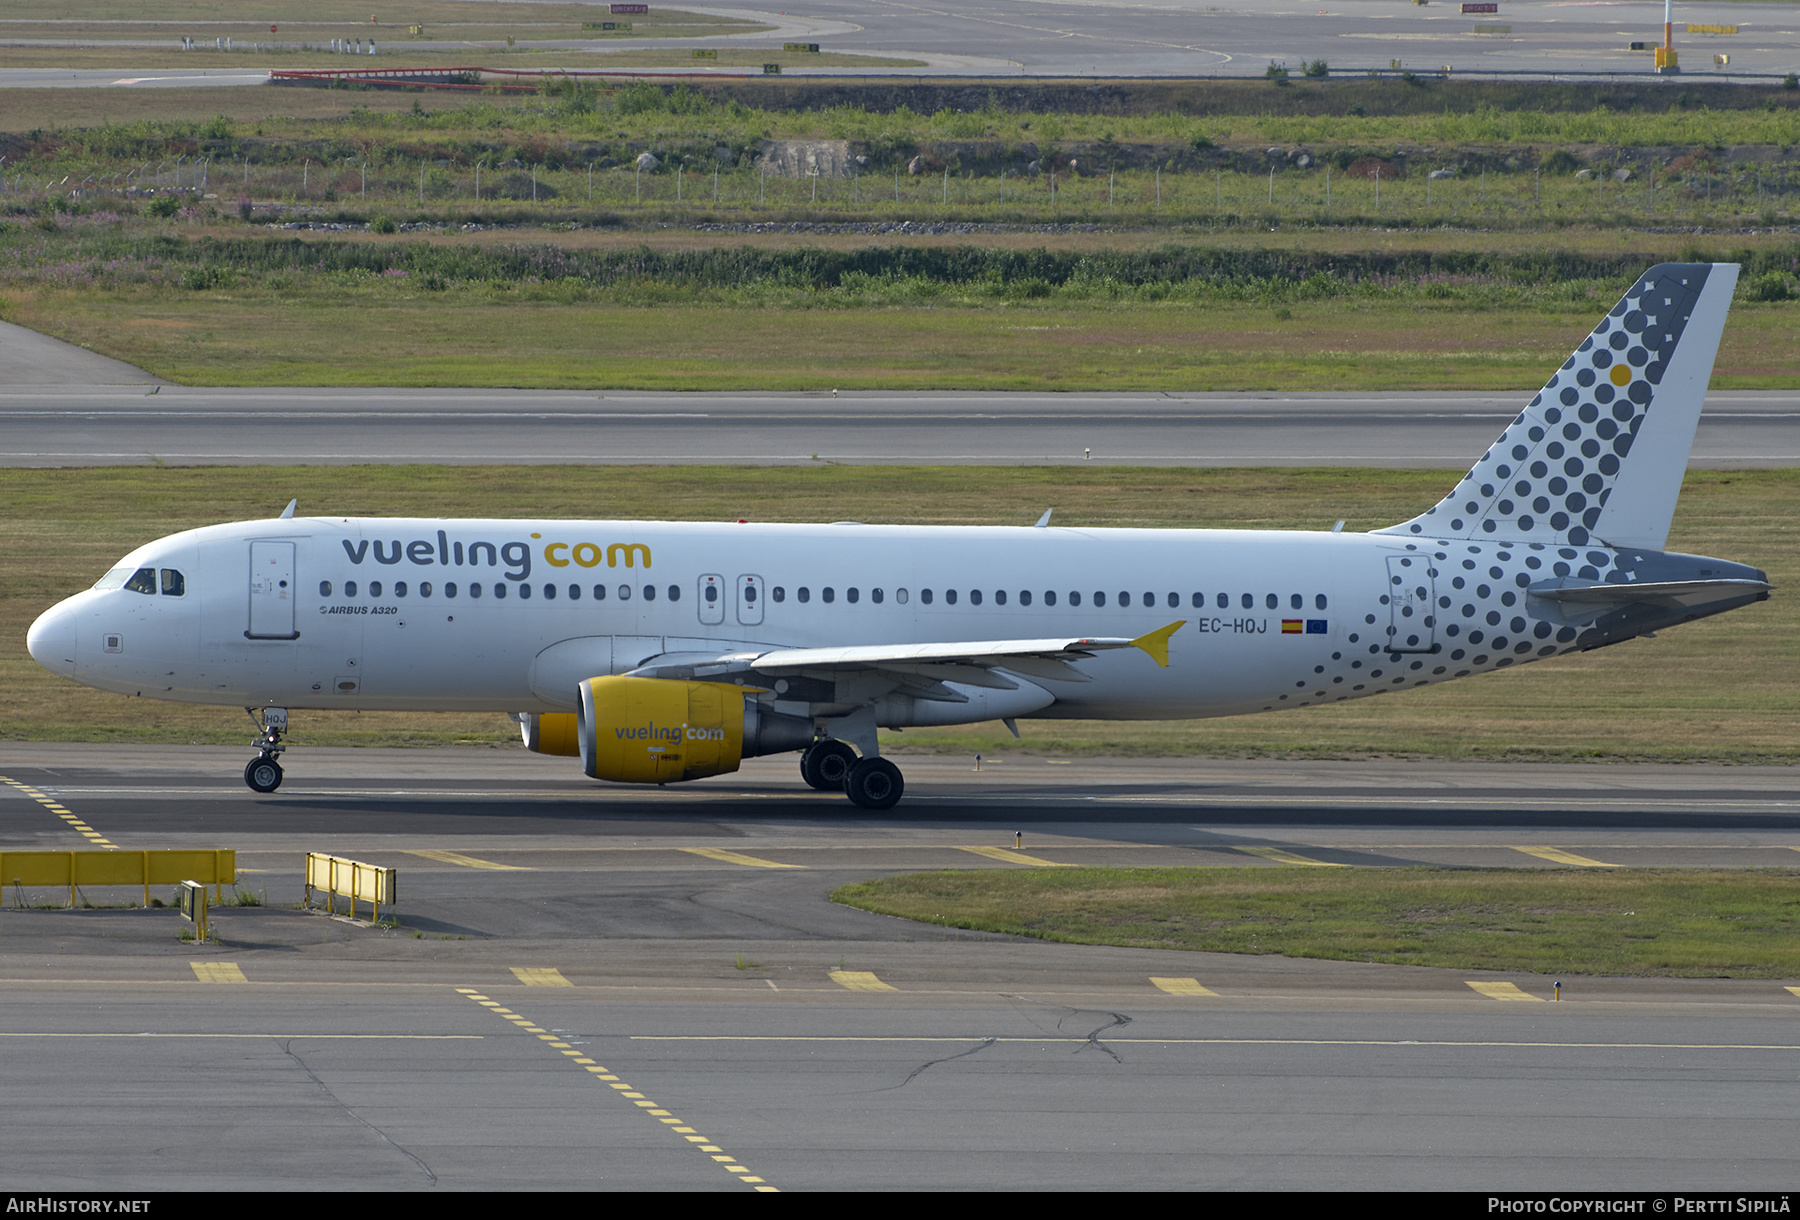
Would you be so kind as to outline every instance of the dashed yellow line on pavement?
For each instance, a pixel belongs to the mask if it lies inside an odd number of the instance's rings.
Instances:
[[[1024,854],[1015,850],[991,846],[960,846],[956,849],[1001,861],[1035,867],[1076,867],[1073,865],[1060,863]]]
[[[1283,864],[1322,867],[1349,867],[1340,863],[1322,861],[1306,857],[1278,848],[1270,846],[1233,845],[1234,850]]]
[[[802,869],[806,866],[775,862],[752,856],[722,849],[702,848],[683,848],[682,851],[718,861],[752,867],[783,869]]]
[[[555,968],[534,968],[512,967],[511,970],[518,980],[528,986],[569,987],[574,986]]]
[[[1584,867],[1612,868],[1619,866],[1568,852],[1554,847],[1544,846],[1514,846],[1513,850],[1555,863]]]
[[[1203,986],[1195,978],[1183,978],[1150,976],[1149,980],[1155,987],[1169,994],[1180,996],[1217,997],[1217,993]]]
[[[832,981],[845,988],[854,991],[893,992],[899,990],[879,980],[873,972],[839,970],[830,972],[829,976]]]
[[[1516,984],[1509,982],[1477,981],[1468,981],[1467,986],[1487,998],[1503,1001],[1541,1001],[1543,998],[1523,992]]]
[[[117,850],[117,845],[111,842],[62,805],[60,801],[31,786],[1,775],[0,781],[24,794],[54,813],[89,841],[93,846]]]
[[[430,850],[416,849],[405,852],[419,857],[466,868],[505,871],[535,871],[529,868],[493,862],[446,850]]]
[[[727,1172],[760,1193],[778,1193],[778,1188],[755,1176],[735,1157],[666,1109],[596,1062],[583,1051],[533,1023],[528,1019],[470,988],[456,988],[458,993],[486,1008],[519,1027],[521,1031],[534,1034],[549,1047],[557,1050],[574,1065],[582,1068],[596,1080],[603,1083],[688,1142]]]
[[[215,983],[248,983],[247,979],[237,964],[229,962],[210,962],[194,961],[189,964],[199,981]]]

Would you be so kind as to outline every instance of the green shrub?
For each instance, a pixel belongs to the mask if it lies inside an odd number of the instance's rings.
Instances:
[[[1777,302],[1792,299],[1794,294],[1786,276],[1777,271],[1770,271],[1748,282],[1745,289],[1745,297],[1751,301],[1766,302]]]

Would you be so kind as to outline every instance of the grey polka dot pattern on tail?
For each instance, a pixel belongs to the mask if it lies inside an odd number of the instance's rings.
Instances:
[[[1660,267],[1645,275],[1608,314],[1451,493],[1421,516],[1377,533],[1586,545],[1629,454],[1705,282],[1705,275],[1675,275]]]

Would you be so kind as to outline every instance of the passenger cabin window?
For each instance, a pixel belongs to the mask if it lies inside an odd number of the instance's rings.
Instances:
[[[125,589],[141,594],[152,595],[156,594],[156,573],[154,568],[140,568],[123,584]]]

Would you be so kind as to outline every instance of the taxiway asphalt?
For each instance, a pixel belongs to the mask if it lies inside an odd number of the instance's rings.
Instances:
[[[474,390],[265,389],[0,384],[0,466],[347,464],[965,464],[1219,466],[1347,465],[1465,469],[1531,398],[1526,393],[1203,394],[882,393],[708,394]],[[1792,391],[1715,391],[1707,398],[1689,468],[1773,467],[1800,464],[1800,395]]]
[[[40,797],[73,811],[124,851],[178,845],[236,848],[242,889],[268,893],[267,906],[216,910],[217,945],[184,944],[169,910],[9,908],[0,914],[0,1048],[9,1088],[0,1183],[12,1188],[749,1189],[1784,1189],[1790,1177],[1800,1001],[1781,980],[1566,979],[1560,1003],[1547,977],[1064,945],[917,925],[833,905],[829,891],[852,879],[934,867],[1029,868],[1071,863],[1665,865],[1755,866],[1788,863],[1800,846],[1800,787],[1790,769],[1077,759],[902,757],[910,793],[898,809],[872,816],[800,787],[790,756],[753,761],[734,776],[653,792],[590,784],[566,762],[511,750],[294,750],[283,790],[260,798],[238,784],[243,750],[0,742],[0,851],[84,845]],[[296,910],[304,850],[332,851],[401,870],[397,928]],[[67,896],[7,889],[35,906]]]

